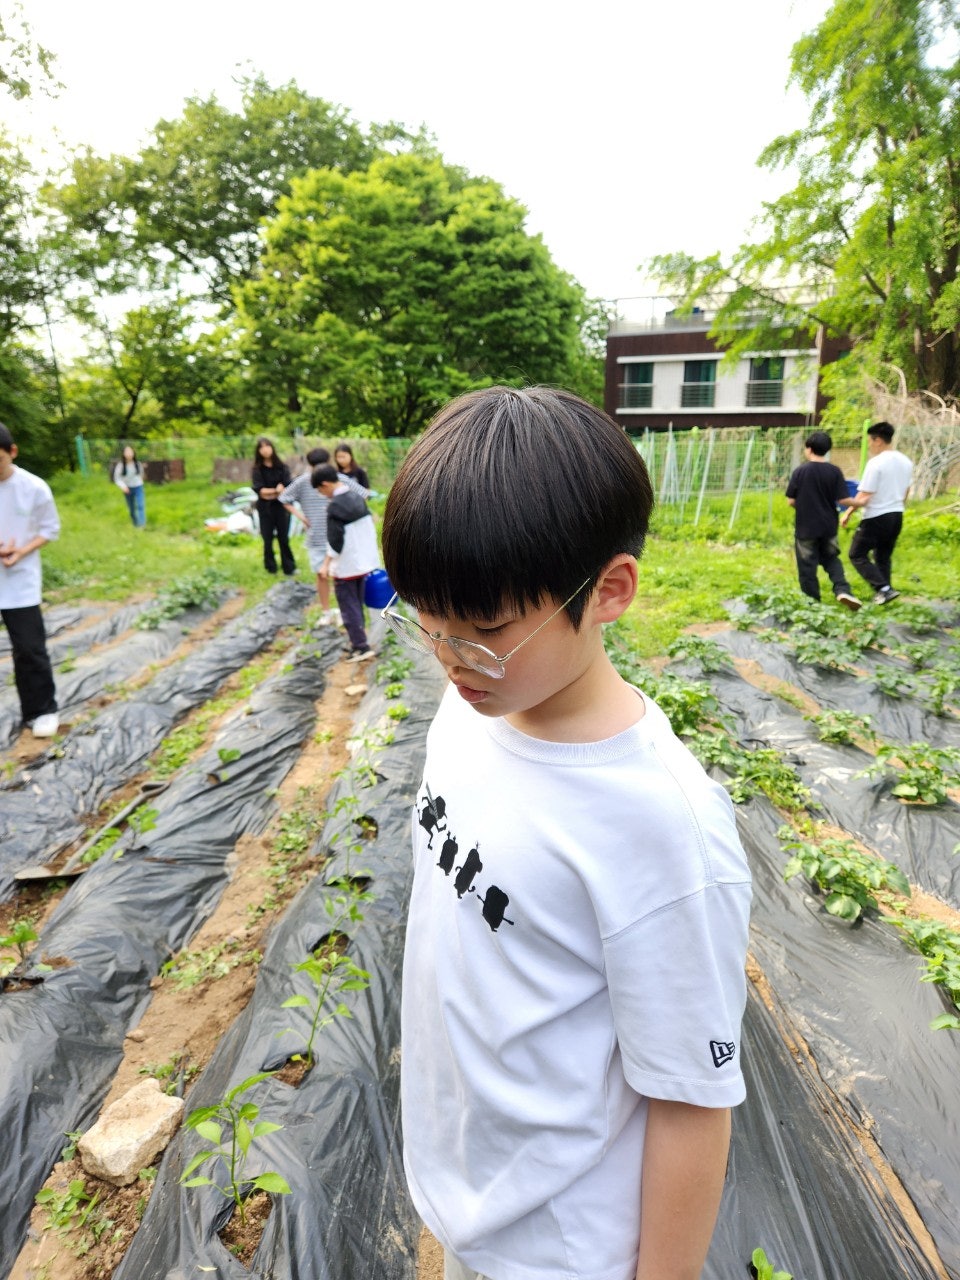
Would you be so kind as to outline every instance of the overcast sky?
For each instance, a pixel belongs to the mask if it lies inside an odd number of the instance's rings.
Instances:
[[[186,96],[215,94],[230,105],[237,102],[234,76],[261,70],[274,85],[294,78],[309,93],[344,105],[361,124],[394,118],[414,128],[425,122],[447,160],[493,178],[529,209],[528,230],[542,234],[556,262],[596,297],[626,297],[648,291],[636,267],[651,255],[678,249],[703,254],[739,244],[762,202],[790,186],[788,179],[756,169],[756,156],[771,138],[805,123],[805,101],[797,91],[786,92],[790,46],[823,17],[828,0],[689,0],[671,5],[644,0],[589,0],[576,6],[503,0],[463,5],[453,0],[341,0],[335,6],[319,0],[171,0],[149,5],[121,0],[25,0],[23,10],[38,40],[54,52],[64,89],[52,102],[38,95],[23,105],[0,99],[0,118],[15,135],[31,134],[36,144],[90,144],[96,151],[133,153],[159,118],[177,116]]]

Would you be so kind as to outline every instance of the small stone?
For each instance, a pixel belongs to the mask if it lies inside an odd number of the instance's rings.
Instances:
[[[353,684],[345,687],[344,692],[346,695],[351,697],[360,696],[367,692],[368,686],[365,684]]]
[[[126,1040],[136,1043],[142,1043],[146,1041],[147,1037],[145,1031],[138,1029],[134,1029],[127,1033],[125,1037]]]
[[[184,1109],[183,1100],[162,1093],[157,1079],[147,1078],[139,1083],[106,1109],[90,1130],[79,1140],[77,1148],[82,1165],[87,1173],[117,1186],[127,1186],[135,1181],[141,1169],[151,1164],[168,1143],[179,1126]]]

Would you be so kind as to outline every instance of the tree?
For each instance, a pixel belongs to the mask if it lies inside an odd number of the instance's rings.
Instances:
[[[54,54],[34,41],[31,29],[23,16],[21,3],[14,3],[6,16],[0,12],[0,90],[6,91],[16,99],[23,99],[31,95],[36,86],[49,93],[58,86],[53,75]]]
[[[380,155],[366,170],[346,173],[324,168],[296,179],[265,232],[266,245],[257,275],[236,290],[240,318],[247,328],[252,357],[289,411],[303,413],[305,426],[341,430],[363,424],[388,437],[418,431],[442,401],[466,389],[499,381],[570,381],[584,352],[579,328],[585,307],[581,289],[555,265],[541,239],[524,230],[525,209],[488,179],[474,179],[432,154]]]
[[[217,306],[231,306],[231,287],[253,272],[260,252],[260,223],[275,213],[279,198],[289,190],[292,178],[311,169],[328,166],[349,170],[368,163],[375,147],[341,107],[304,93],[294,82],[274,88],[261,76],[242,81],[242,109],[232,111],[214,97],[188,99],[179,119],[158,121],[149,144],[135,157],[97,157],[88,148],[75,156],[68,182],[48,188],[47,197],[62,215],[66,235],[79,237],[78,271],[117,291],[135,285],[133,268],[156,284],[186,276]],[[388,126],[383,135],[401,132]]]
[[[955,0],[836,0],[818,27],[795,44],[791,56],[791,77],[811,102],[808,126],[771,142],[758,161],[768,168],[794,166],[798,177],[792,190],[764,207],[755,240],[742,246],[726,264],[718,255],[699,261],[683,253],[658,258],[647,268],[692,304],[700,300],[717,306],[713,335],[737,353],[776,348],[792,330],[813,334],[819,327],[854,338],[854,359],[876,373],[891,363],[902,369],[909,386],[956,397],[960,390],[960,69],[946,49],[954,48],[960,29]]]

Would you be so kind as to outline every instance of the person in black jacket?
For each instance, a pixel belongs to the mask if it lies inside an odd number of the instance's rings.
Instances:
[[[257,441],[251,484],[257,495],[257,511],[263,547],[264,567],[270,573],[277,573],[277,565],[273,545],[275,535],[279,546],[281,563],[284,574],[288,576],[295,572],[296,566],[288,541],[290,517],[281,500],[282,492],[292,482],[289,469],[278,456],[270,439],[262,435]]]
[[[836,600],[852,611],[858,611],[862,604],[852,593],[841,562],[838,539],[838,506],[850,506],[853,500],[849,498],[842,470],[827,460],[832,444],[830,434],[817,430],[807,437],[804,448],[807,461],[793,471],[786,490],[787,500],[795,510],[795,552],[801,591],[816,601],[821,600],[817,567],[822,566],[830,579]]]

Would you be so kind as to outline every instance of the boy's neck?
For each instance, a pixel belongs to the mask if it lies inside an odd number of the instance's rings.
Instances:
[[[543,703],[526,711],[507,714],[504,718],[512,727],[530,737],[546,741],[574,743],[599,742],[621,733],[639,721],[645,714],[644,702],[634,689],[624,681],[614,668],[602,646],[602,638],[598,635],[598,651],[578,676]]]
[[[10,455],[0,449],[0,482],[5,481],[12,477],[17,469]]]

